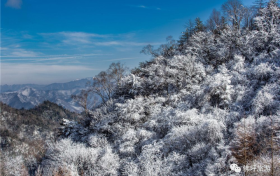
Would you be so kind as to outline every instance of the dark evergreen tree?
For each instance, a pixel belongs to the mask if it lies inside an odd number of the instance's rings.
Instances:
[[[194,31],[197,32],[201,32],[205,31],[206,28],[203,23],[199,17],[198,16],[195,20],[195,24]]]

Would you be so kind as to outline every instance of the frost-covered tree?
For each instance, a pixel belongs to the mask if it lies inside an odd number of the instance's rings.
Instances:
[[[207,25],[208,29],[212,31],[213,33],[215,29],[219,28],[219,27],[221,24],[221,13],[215,9],[214,8],[208,20],[207,21]]]
[[[255,120],[254,118],[250,116],[250,117],[242,119],[239,123],[235,124],[237,125],[236,127],[235,136],[230,145],[233,153],[233,156],[237,159],[238,163],[244,166],[246,166],[249,162],[250,161],[254,160],[258,151],[257,152],[258,148],[257,136],[255,132]]]
[[[280,18],[279,20],[280,13],[280,9],[276,2],[276,1],[271,0],[265,8],[259,10],[259,14],[255,19],[257,29],[258,30],[253,32],[253,35],[255,35],[252,45],[255,46],[256,51],[259,52],[265,51],[269,54],[272,55],[279,50],[279,46],[280,36],[279,32],[280,28]]]
[[[105,99],[104,104],[90,112],[89,123],[69,121],[65,120],[60,130],[61,135],[57,143],[50,147],[42,164],[42,171],[46,176],[64,169],[76,175],[88,174],[97,175],[209,175],[232,175],[237,174],[228,167],[233,163],[250,166],[256,163],[273,163],[273,175],[280,173],[277,167],[279,153],[274,152],[279,144],[279,128],[275,123],[271,129],[271,118],[274,122],[279,121],[280,94],[279,29],[279,7],[271,0],[254,19],[256,28],[248,29],[240,28],[244,8],[239,1],[228,1],[225,8],[233,21],[234,29],[228,26],[217,13],[212,19],[216,24],[215,30],[191,32],[182,43],[182,48],[178,47],[176,43],[172,43],[159,52],[150,47],[146,48],[155,57],[148,61],[144,62],[129,74],[119,77],[110,97]],[[272,172],[249,172],[245,174],[268,175]],[[215,31],[219,26],[219,32]]]
[[[90,92],[89,90],[82,90],[79,94],[75,95],[72,95],[71,98],[72,98],[79,103],[84,110],[85,110],[86,116],[88,115],[88,102],[87,104]]]
[[[93,78],[93,82],[90,86],[88,90],[88,92],[98,95],[102,101],[104,103],[110,99],[111,99],[114,93],[115,87],[119,84],[121,79],[125,74],[127,70],[127,67],[126,67],[122,64],[118,62],[119,63],[112,63],[107,70],[108,71],[103,71],[101,72]]]
[[[229,21],[232,21],[232,27],[235,29],[239,30],[241,26],[241,23],[244,17],[244,15],[246,12],[246,10],[242,4],[240,0],[228,0],[227,2],[223,4],[222,9],[225,14],[228,18]]]
[[[168,36],[166,39],[167,43],[165,44],[160,45],[159,48],[155,49],[154,48],[153,46],[149,44],[143,48],[140,52],[141,53],[151,55],[154,57],[158,57],[160,56],[167,57],[171,57],[175,55],[175,52],[177,48],[176,41],[171,37],[173,36]]]
[[[51,159],[45,159],[42,164],[50,167],[45,167],[42,171],[43,175],[51,175],[57,172],[61,172],[64,174],[68,173],[70,175],[114,175],[118,175],[119,160],[118,156],[114,154],[114,153],[109,145],[103,145],[107,143],[101,142],[103,140],[97,141],[93,137],[89,139],[93,147],[86,147],[84,144],[74,143],[69,139],[64,139],[55,144],[51,146],[50,145],[45,157]]]

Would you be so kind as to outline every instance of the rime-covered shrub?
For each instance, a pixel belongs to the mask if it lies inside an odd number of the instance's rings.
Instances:
[[[68,139],[64,139],[51,146],[50,145],[46,155],[46,159],[42,162],[43,166],[47,166],[42,171],[43,175],[51,175],[56,172],[63,168],[64,168],[68,171],[70,175],[82,175],[80,174],[89,175],[117,175],[118,173],[119,161],[119,157],[113,151],[109,144],[103,146],[93,147],[88,147],[83,144],[79,143],[75,143]],[[90,140],[95,140],[91,138]],[[102,141],[98,143],[103,143]]]
[[[279,156],[278,148],[279,144],[280,90],[280,70],[279,29],[280,9],[271,0],[267,7],[261,10],[256,19],[256,28],[250,31],[233,29],[227,26],[218,33],[206,32],[198,32],[192,35],[184,47],[185,50],[169,57],[159,56],[148,62],[142,64],[129,75],[123,77],[116,88],[114,97],[92,112],[88,123],[65,121],[61,129],[60,141],[50,147],[42,163],[43,173],[49,175],[62,169],[66,169],[74,175],[152,175],[231,175],[237,174],[229,168],[230,164],[248,165],[257,162],[268,162],[271,156]],[[251,174],[260,175],[256,172]]]

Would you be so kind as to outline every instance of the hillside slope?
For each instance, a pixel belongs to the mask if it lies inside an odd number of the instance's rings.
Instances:
[[[61,136],[59,141],[49,147],[38,171],[43,175],[121,175],[193,175],[197,176],[212,175],[240,175],[240,173],[248,175],[280,175],[280,133],[280,24],[280,8],[274,1],[270,1],[266,7],[260,10],[254,21],[256,26],[250,30],[242,30],[232,26],[226,26],[217,32],[205,31],[199,31],[193,34],[179,49],[169,48],[172,54],[159,56],[148,62],[141,64],[139,68],[132,71],[130,75],[123,77],[115,92],[115,98],[111,99],[105,104],[91,113],[91,117],[82,123],[65,120],[60,132]],[[251,169],[256,165],[260,166],[266,169]],[[230,164],[235,164],[239,166],[231,170]]]
[[[32,109],[28,110],[20,110],[12,108],[7,105],[0,102],[1,113],[0,124],[0,137],[1,165],[1,171],[1,175],[10,171],[13,170],[18,173],[27,171],[34,172],[34,170],[40,162],[45,153],[46,143],[54,142],[56,136],[56,132],[59,127],[59,122],[61,122],[63,118],[71,120],[80,121],[81,115],[70,112],[62,107],[48,101],[46,101]],[[18,166],[14,163],[12,162],[18,162]]]

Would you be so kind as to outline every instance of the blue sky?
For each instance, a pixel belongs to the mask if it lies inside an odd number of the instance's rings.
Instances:
[[[21,84],[25,83],[46,84],[57,82],[64,82],[87,77],[91,77],[108,68],[110,63],[119,61],[125,64],[130,68],[134,68],[141,62],[150,59],[150,56],[140,54],[140,50],[147,44],[157,45],[165,43],[165,38],[171,35],[177,40],[184,29],[184,26],[187,21],[199,17],[203,20],[207,19],[213,8],[219,9],[226,0],[218,0],[214,1],[204,0],[197,1],[179,0],[168,1],[166,0],[113,0],[94,1],[92,0],[49,0],[45,1],[31,0],[1,0],[1,7],[1,84]],[[246,0],[242,2],[246,5],[252,4],[253,0]]]

